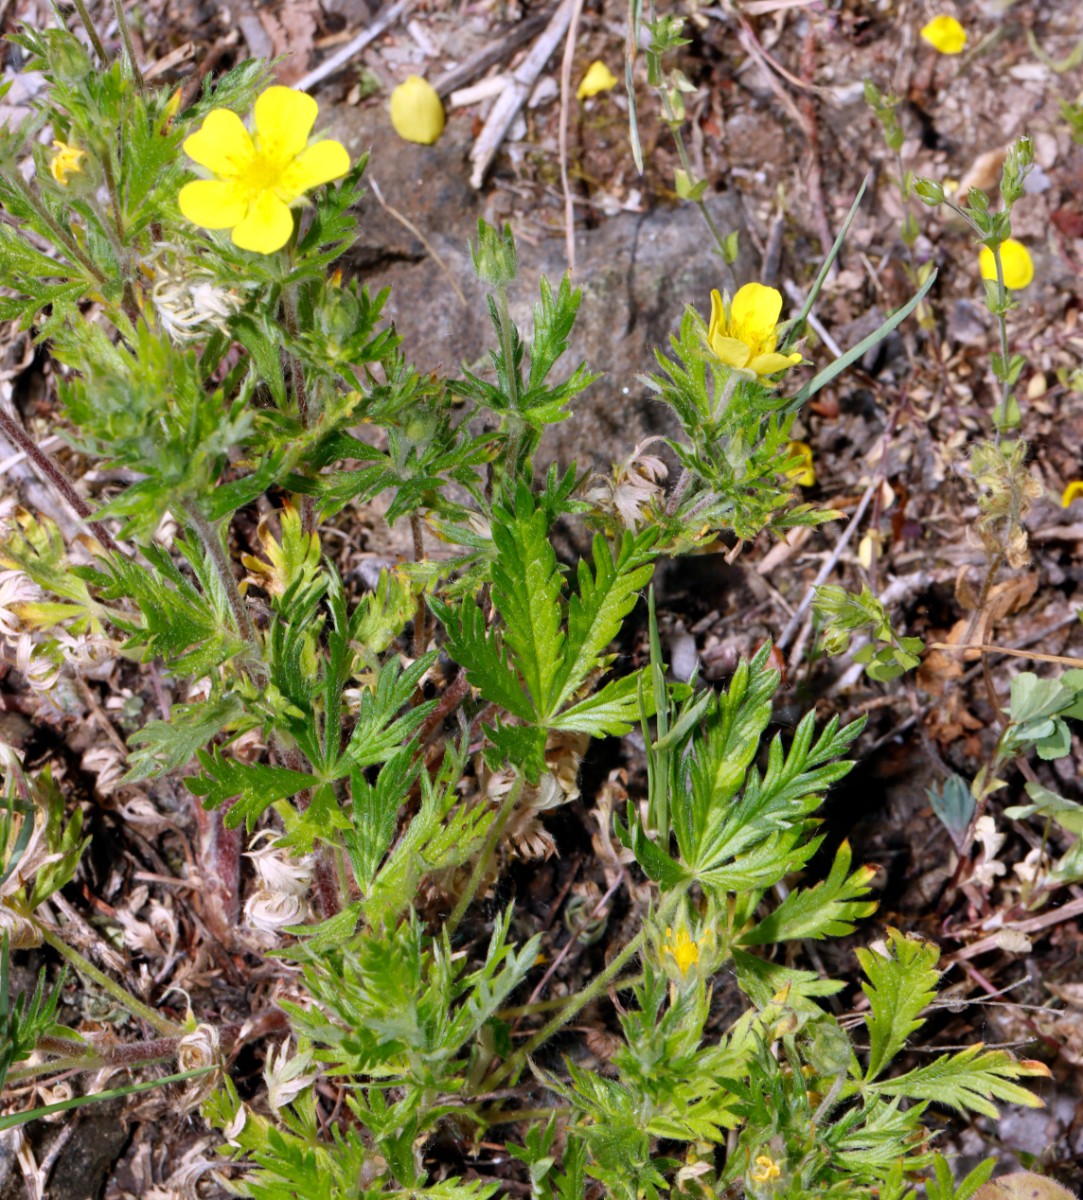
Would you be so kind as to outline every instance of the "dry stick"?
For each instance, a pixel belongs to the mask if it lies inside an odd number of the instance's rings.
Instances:
[[[1058,908],[1025,921],[1007,924],[996,933],[969,945],[945,957],[943,961],[945,967],[954,963],[972,958],[988,950],[999,948],[999,936],[1006,931],[1026,934],[1038,931],[1074,918],[1083,914],[1083,897],[1063,905]]]
[[[1048,654],[984,643],[962,644],[937,643],[930,643],[927,648],[957,653],[971,651],[976,651],[986,654],[994,653],[1079,668],[1083,668],[1083,658]],[[1074,614],[1071,620],[1064,623],[1073,623],[1079,619]],[[1056,632],[1060,625],[1046,632]]]
[[[558,143],[561,179],[564,204],[566,252],[569,274],[574,275],[576,255],[573,200],[570,187],[567,164],[568,154],[568,115],[570,104],[571,76],[578,26],[583,6],[583,0],[572,0],[571,13],[562,62]]]
[[[364,30],[323,63],[305,75],[292,86],[298,90],[307,91],[326,78],[336,73],[372,41],[413,8],[414,0],[398,0],[394,4],[378,17]]]
[[[815,589],[822,585],[836,565],[841,554],[852,538],[875,492],[881,484],[877,479],[868,485],[852,518],[815,578],[789,622],[776,642],[777,648],[781,651],[787,647],[800,627],[803,619],[815,596]]]
[[[443,272],[464,308],[468,304],[467,299],[446,262],[426,237],[419,227],[386,201],[376,180],[370,173],[366,173],[366,180],[376,198],[385,211],[400,223],[418,239]]]
[[[104,548],[114,553],[120,553],[119,547],[106,527],[93,519],[93,511],[76,490],[72,482],[60,466],[39,448],[21,424],[0,406],[0,431],[27,456],[45,479],[55,487],[79,517],[88,525]]]
[[[437,94],[443,98],[458,90],[495,64],[507,62],[511,54],[543,28],[552,16],[552,10],[524,18],[495,40],[490,42],[455,66],[432,80],[432,85]]]
[[[413,649],[414,659],[419,658],[424,654],[428,639],[427,628],[427,613],[424,588],[418,597],[413,630]],[[426,556],[421,519],[415,512],[409,516],[413,543],[414,562],[419,563],[425,560]]]
[[[564,0],[553,16],[543,33],[519,67],[512,73],[505,89],[493,106],[471,153],[470,157],[473,168],[470,179],[471,186],[480,190],[489,166],[513,121],[532,90],[535,82],[568,29],[575,0]]]

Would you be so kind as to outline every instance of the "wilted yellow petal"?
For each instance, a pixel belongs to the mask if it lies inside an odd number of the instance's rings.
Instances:
[[[233,180],[197,180],[184,186],[177,197],[180,210],[186,219],[204,228],[214,230],[231,228],[244,219],[248,208],[248,203]]]
[[[929,21],[920,31],[920,36],[942,54],[955,55],[962,51],[967,41],[967,35],[963,27],[957,19],[949,15],[941,14]]]
[[[581,100],[594,96],[602,92],[610,90],[617,84],[618,80],[605,63],[600,60],[595,60],[588,68],[577,90],[577,98]]]
[[[1012,290],[1018,290],[1026,287],[1033,281],[1034,275],[1033,261],[1025,245],[1013,238],[1009,238],[999,246],[1005,287]],[[988,247],[982,247],[979,262],[982,278],[989,280],[996,280],[996,270],[994,254]]]
[[[272,163],[285,164],[300,154],[309,139],[318,111],[317,102],[307,93],[283,86],[271,86],[257,98],[254,108],[254,119],[260,155]]]
[[[228,177],[238,175],[249,166],[255,154],[255,147],[249,134],[237,114],[227,109],[215,109],[208,114],[200,129],[185,139],[183,146],[185,153],[199,165],[219,176]]]
[[[747,363],[748,368],[753,371],[759,376],[771,375],[783,370],[787,370],[802,361],[802,355],[796,352],[786,355],[774,352],[757,355]]]
[[[244,219],[233,228],[232,240],[239,248],[263,254],[270,254],[282,248],[293,233],[293,216],[289,207],[269,191],[264,191],[255,200]]]
[[[427,81],[416,75],[411,75],[393,90],[390,100],[390,114],[393,127],[402,139],[418,144],[431,145],[437,141],[445,128],[445,115],[443,105],[437,92]]]
[[[1083,497],[1083,480],[1073,480],[1068,483],[1063,492],[1061,502],[1063,508],[1067,508],[1076,500]]]

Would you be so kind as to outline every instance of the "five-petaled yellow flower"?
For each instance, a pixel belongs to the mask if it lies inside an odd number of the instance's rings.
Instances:
[[[679,928],[675,934],[672,928],[666,927],[666,940],[662,947],[662,952],[671,956],[682,976],[686,975],[691,967],[698,964],[700,956],[699,944],[688,932],[685,928]]]
[[[1026,287],[1033,281],[1034,275],[1033,261],[1025,245],[1013,238],[1008,238],[1000,245],[1000,254],[1005,288],[1012,290],[1018,290]],[[996,267],[993,252],[987,247],[982,247],[979,262],[982,278],[988,280],[996,280]]]
[[[717,290],[712,291],[712,309],[708,332],[708,340],[711,350],[727,366],[750,370],[760,377],[776,374],[803,360],[799,353],[784,355],[776,352],[778,321],[782,306],[782,296],[776,289],[753,282],[741,287],[731,301],[725,300]]]
[[[1083,481],[1079,480],[1073,480],[1068,483],[1062,494],[1061,503],[1063,508],[1067,508],[1076,500],[1083,497]]]
[[[761,1154],[756,1157],[754,1166],[750,1174],[753,1181],[761,1184],[769,1182],[781,1176],[781,1170],[778,1164],[768,1155]]]
[[[82,159],[86,157],[86,151],[59,140],[54,140],[52,144],[56,151],[49,163],[50,171],[56,183],[63,187],[67,187],[69,175],[81,173],[82,169]]]
[[[184,140],[185,153],[215,177],[191,182],[181,189],[178,199],[181,212],[190,221],[209,230],[232,230],[232,240],[239,248],[270,255],[286,244],[294,229],[292,208],[309,190],[344,176],[350,168],[349,154],[338,141],[322,140],[307,144],[319,109],[316,101],[301,91],[274,85],[263,92],[254,103],[254,137],[232,110],[214,109],[206,117],[201,128]]]
[[[581,100],[595,96],[616,86],[618,80],[605,63],[600,60],[595,60],[589,66],[577,90],[577,98]]]
[[[920,36],[940,53],[947,55],[955,55],[961,53],[967,42],[967,35],[964,28],[957,19],[949,15],[941,14],[929,21],[920,31]]]

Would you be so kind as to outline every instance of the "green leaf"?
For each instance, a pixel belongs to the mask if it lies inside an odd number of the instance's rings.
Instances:
[[[549,728],[590,734],[595,737],[608,736],[622,736],[630,731],[638,718],[640,711],[639,681],[645,672],[641,671],[609,682],[597,692],[569,708],[548,722]],[[649,702],[652,698],[648,693],[643,699]]]
[[[953,774],[946,779],[941,787],[932,786],[925,791],[934,813],[948,831],[957,849],[961,850],[963,841],[975,811],[976,803],[968,782],[959,775]]]
[[[936,967],[940,953],[938,947],[890,928],[888,932],[888,956],[865,949],[857,949],[856,954],[869,982],[862,985],[871,1007],[866,1022],[870,1037],[870,1048],[865,1078],[870,1083],[886,1067],[905,1044],[909,1036],[924,1023],[919,1014],[934,1000],[939,976]]]
[[[486,701],[493,703],[522,720],[531,721],[535,715],[530,699],[524,692],[517,673],[511,664],[497,634],[488,630],[484,613],[471,597],[457,608],[433,598],[428,603],[443,625],[447,634],[446,649],[451,658],[465,669],[470,684],[479,690]]]
[[[876,909],[876,902],[865,900],[876,872],[874,867],[862,867],[848,875],[852,856],[849,843],[845,840],[839,847],[829,877],[811,888],[796,889],[766,918],[739,937],[741,945],[765,945],[801,938],[821,939],[827,937],[842,937],[854,932],[854,922],[870,915]]]
[[[215,809],[230,800],[235,800],[225,817],[226,828],[234,828],[244,820],[250,832],[268,805],[294,795],[320,782],[318,777],[287,768],[262,764],[247,764],[223,757],[220,747],[214,747],[211,753],[201,751],[198,756],[205,772],[201,775],[184,780],[192,794],[203,797],[204,808]]]
[[[652,572],[653,557],[649,551],[654,538],[653,533],[637,542],[628,532],[623,536],[616,562],[603,536],[596,535],[593,548],[594,574],[583,559],[578,566],[579,593],[569,601],[567,639],[560,668],[555,681],[551,707],[554,712],[562,708],[591,672],[599,668],[602,654],[619,632],[625,619],[635,604],[640,590],[646,585]]]
[[[169,721],[152,720],[130,736],[128,744],[139,748],[128,756],[129,769],[121,782],[128,784],[135,783],[179,769],[189,763],[196,753],[221,732],[227,725],[244,716],[244,705],[240,698],[232,693],[208,702],[174,706]]]
[[[492,568],[493,602],[504,622],[504,639],[529,690],[534,711],[542,721],[550,714],[554,680],[560,666],[564,637],[561,625],[562,609],[561,596],[563,582],[549,538],[544,511],[536,508],[528,490],[522,485],[517,494],[514,514],[496,510],[492,527],[497,556]]]
[[[1034,1108],[1042,1107],[1042,1101],[1031,1091],[1013,1081],[1025,1077],[1050,1077],[1049,1069],[1042,1063],[1032,1060],[1017,1060],[1005,1050],[985,1050],[984,1045],[979,1043],[957,1054],[941,1056],[929,1065],[918,1068],[898,1078],[872,1085],[878,1094],[928,1101],[962,1112],[974,1112],[996,1121],[999,1116],[994,1100]]]
[[[1012,722],[1017,725],[1042,720],[1060,712],[1073,703],[1076,694],[1058,679],[1044,679],[1031,672],[1020,672],[1011,679],[1011,699],[1008,712]]]

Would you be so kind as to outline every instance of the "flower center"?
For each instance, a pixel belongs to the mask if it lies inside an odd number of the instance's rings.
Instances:
[[[250,195],[255,196],[276,187],[280,181],[282,173],[282,165],[272,157],[257,152],[236,178],[240,188]]]

